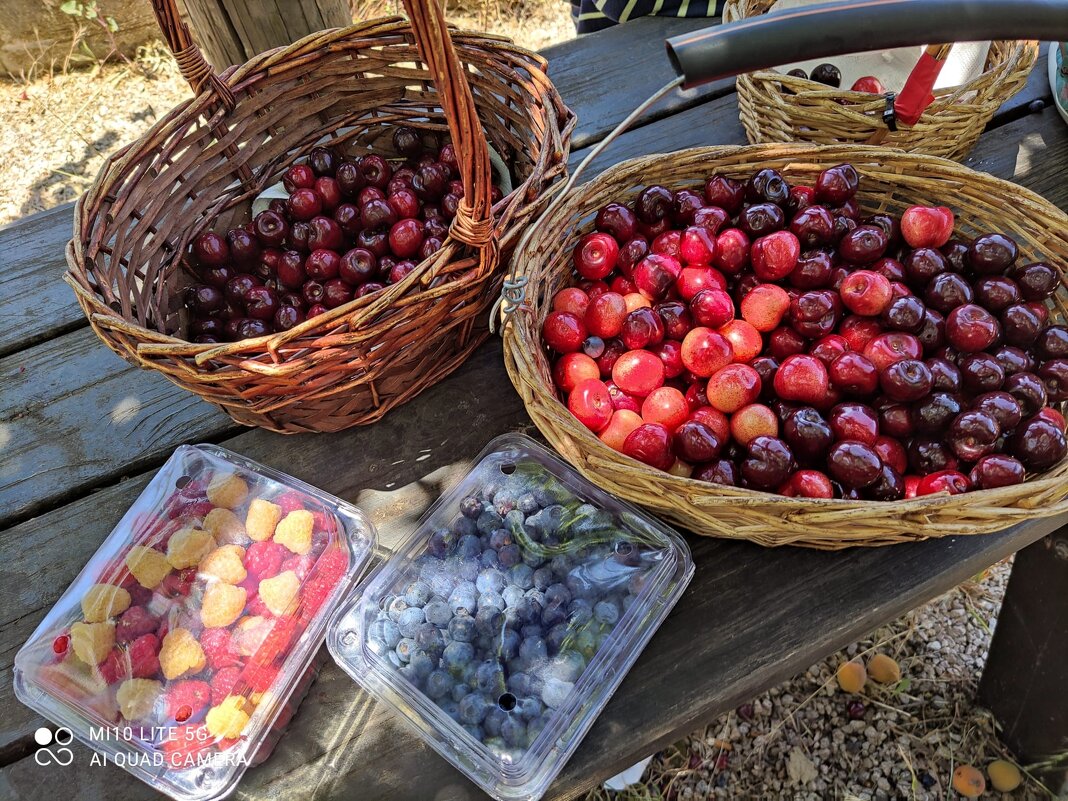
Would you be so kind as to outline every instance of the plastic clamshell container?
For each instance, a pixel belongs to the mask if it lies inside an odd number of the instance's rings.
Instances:
[[[19,700],[158,790],[182,801],[218,799],[232,791],[247,768],[268,757],[318,672],[322,659],[317,655],[329,617],[356,582],[377,546],[376,530],[359,509],[291,477],[211,444],[180,447],[159,471],[15,657],[14,688]]]
[[[686,544],[676,532],[592,485],[538,443],[522,435],[504,435],[491,442],[462,481],[430,507],[411,536],[340,606],[328,628],[327,645],[333,657],[359,684],[398,713],[432,747],[496,799],[539,799],[566,762],[693,576],[693,564]]]

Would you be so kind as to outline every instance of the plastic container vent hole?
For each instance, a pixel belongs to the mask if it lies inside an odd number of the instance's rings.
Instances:
[[[180,490],[184,488],[188,485],[191,480],[191,477],[187,475],[182,475],[175,480],[175,487]]]
[[[508,462],[501,465],[500,468],[501,472],[506,475],[510,475],[514,473],[516,469],[516,464]]]
[[[513,693],[506,692],[499,697],[498,701],[498,705],[504,712],[509,712],[515,709],[517,701],[516,697]]]

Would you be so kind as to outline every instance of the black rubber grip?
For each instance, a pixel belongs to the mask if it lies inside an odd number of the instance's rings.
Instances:
[[[1068,40],[1068,0],[860,0],[812,5],[773,12],[731,24],[711,27],[667,39],[667,52],[677,73],[684,78],[685,89],[719,78],[773,66],[864,51],[946,42],[1025,39]]]

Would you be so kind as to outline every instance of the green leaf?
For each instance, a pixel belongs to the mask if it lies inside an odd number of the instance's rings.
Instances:
[[[81,15],[81,3],[77,2],[77,0],[67,0],[59,6],[60,12],[73,16]]]
[[[896,694],[907,692],[911,686],[911,677],[904,677],[894,686],[893,691]]]

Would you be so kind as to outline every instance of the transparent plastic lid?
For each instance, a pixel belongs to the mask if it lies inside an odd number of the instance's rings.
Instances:
[[[376,546],[375,529],[358,509],[297,480],[213,445],[181,446],[156,475],[16,656],[13,682],[18,699],[154,787],[178,799],[215,799],[228,794],[248,766],[261,760],[292,712],[291,695],[297,702],[314,676],[312,663],[331,612],[352,587]]]
[[[692,577],[693,567],[688,548],[676,532],[593,486],[543,447],[523,435],[506,435],[491,442],[459,485],[439,499],[396,553],[345,601],[328,627],[327,645],[338,664],[371,693],[394,708],[440,754],[498,799],[536,799],[544,793]]]

